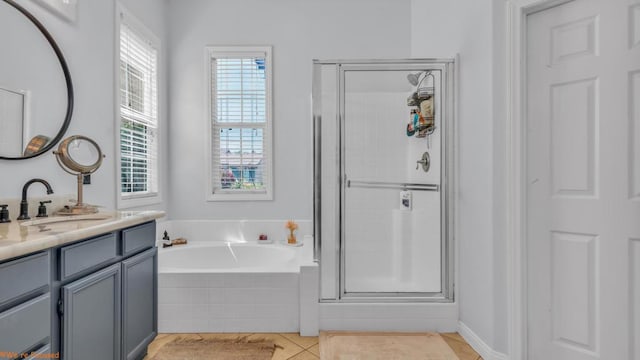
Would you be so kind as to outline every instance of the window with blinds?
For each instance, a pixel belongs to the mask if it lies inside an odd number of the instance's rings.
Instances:
[[[157,135],[158,125],[158,109],[157,68],[158,46],[133,24],[127,21],[127,17],[123,17],[120,26],[120,56],[119,79],[120,121],[120,190],[122,199],[142,197],[156,196],[158,191],[158,169],[157,165],[158,153]]]
[[[210,104],[211,143],[210,176],[210,199],[241,200],[271,199],[271,178],[270,137],[271,120],[270,111],[271,88],[270,73],[270,48],[224,47],[210,47],[208,53]]]

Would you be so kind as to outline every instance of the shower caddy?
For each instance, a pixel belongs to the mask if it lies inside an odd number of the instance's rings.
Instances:
[[[412,85],[416,86],[416,90],[407,98],[407,106],[412,107],[409,122],[406,129],[407,136],[414,136],[420,138],[424,138],[432,134],[435,130],[435,111],[434,107],[435,85],[435,77],[430,69],[416,73],[409,74],[407,78]],[[431,86],[427,86],[426,82],[427,78],[431,78]],[[426,86],[422,86],[424,82]]]

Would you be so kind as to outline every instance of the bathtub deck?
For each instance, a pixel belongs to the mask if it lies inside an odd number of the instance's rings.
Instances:
[[[195,333],[191,334],[159,334],[154,341],[150,344],[147,359],[156,354],[160,347],[178,337],[182,338],[205,339],[215,338],[220,339],[234,339],[241,336],[249,336],[249,339],[255,339],[259,338],[272,340],[278,346],[273,356],[272,360],[310,360],[319,359],[319,342],[318,337],[303,337],[295,333]],[[458,333],[442,333],[441,336],[454,351],[460,360],[483,360],[464,340]]]

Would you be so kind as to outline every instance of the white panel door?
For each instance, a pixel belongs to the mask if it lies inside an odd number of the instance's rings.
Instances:
[[[577,0],[527,16],[527,222],[528,360],[607,360],[640,359],[640,41],[640,0]]]

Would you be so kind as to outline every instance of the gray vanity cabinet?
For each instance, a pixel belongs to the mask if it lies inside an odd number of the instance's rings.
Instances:
[[[61,355],[65,360],[119,360],[138,360],[144,358],[149,344],[157,335],[157,250],[155,246],[155,222],[149,222],[61,247],[58,251],[61,298],[59,302],[62,311],[59,318],[61,327],[60,335]]]
[[[33,359],[59,355],[63,360],[142,360],[146,354],[147,347],[157,334],[157,249],[155,245],[155,220],[144,223],[14,258],[0,261],[0,359],[8,358]]]
[[[99,360],[111,360],[119,358],[120,350],[121,306],[121,265],[117,263],[62,287],[63,310],[62,333],[64,360],[84,360],[88,359]]]
[[[157,285],[155,276],[157,265],[157,248],[152,248],[138,255],[122,261],[122,288],[123,292],[122,301],[123,322],[122,347],[123,354],[122,359],[130,360],[142,358],[146,353],[147,345],[155,338],[157,329]]]

